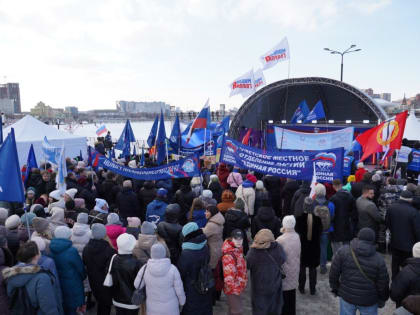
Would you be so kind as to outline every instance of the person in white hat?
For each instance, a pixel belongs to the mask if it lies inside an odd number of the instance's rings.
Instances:
[[[72,188],[67,190],[66,191],[64,195],[64,197],[63,197],[65,202],[72,200],[74,200],[75,196],[78,191],[76,188]]]

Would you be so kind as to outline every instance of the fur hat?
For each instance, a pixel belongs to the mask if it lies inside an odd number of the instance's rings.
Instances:
[[[26,194],[29,194],[30,191],[32,194],[36,194],[36,189],[33,187],[28,187],[26,190]]]
[[[103,199],[97,198],[95,200],[96,204],[95,205],[94,210],[99,211],[105,211],[101,208],[104,206],[108,206],[106,207],[109,208],[107,201]]]
[[[190,186],[196,186],[201,184],[200,177],[194,177],[191,179]]]
[[[376,175],[375,173],[372,177],[372,182],[380,182],[381,180],[381,175],[380,175],[376,173]]]
[[[86,224],[88,224],[88,221],[89,217],[87,213],[82,213],[84,212],[77,214],[77,223]]]
[[[270,247],[271,243],[275,240],[272,231],[268,229],[261,229],[255,236],[251,248],[266,249]]]
[[[245,207],[245,203],[243,199],[242,198],[238,198],[234,201],[235,207],[235,208],[240,210],[244,211]]]
[[[71,199],[75,199],[74,198],[78,190],[76,188],[72,188],[67,190],[66,190],[65,194],[69,196]]]
[[[15,214],[13,215],[8,217],[5,222],[5,227],[9,230],[15,229],[20,225],[21,221],[19,216]]]
[[[157,244],[152,245],[151,250],[151,258],[155,259],[159,259],[166,258],[166,250],[164,246],[160,243],[155,243]]]
[[[118,254],[132,254],[132,252],[136,244],[136,240],[134,236],[130,234],[126,233],[124,233],[119,236],[118,236],[117,240]]]
[[[264,185],[263,181],[259,180],[256,182],[255,188],[258,190],[260,190],[264,189]]]
[[[139,218],[137,217],[127,217],[127,222],[128,227],[133,227],[138,228],[141,224],[141,222]]]
[[[45,250],[46,246],[45,240],[42,238],[38,236],[33,236],[31,239],[31,241],[34,241],[37,245],[38,248],[40,252],[43,252]]]
[[[313,199],[309,197],[307,197],[304,199],[303,208],[303,212],[306,213],[311,213],[312,211]]]
[[[216,174],[212,174],[211,176],[210,174],[210,182],[218,182],[219,180],[218,176]]]
[[[413,196],[412,192],[408,191],[409,190],[406,190],[402,191],[399,199],[407,202],[412,202],[413,198]]]
[[[323,184],[319,183],[317,183],[314,188],[315,195],[318,197],[320,196],[324,196],[325,198],[326,192],[326,188]]]
[[[106,235],[107,235],[105,226],[103,224],[99,223],[93,223],[91,227],[91,231],[93,239],[99,240],[104,239]]]
[[[202,195],[203,197],[210,198],[210,200],[213,196],[213,194],[211,190],[203,190]]]
[[[85,200],[82,198],[76,198],[74,199],[75,207],[80,208],[86,208]]]
[[[363,228],[359,231],[358,235],[358,239],[374,243],[375,241],[375,232],[370,228]]]
[[[55,238],[70,239],[72,233],[71,229],[66,226],[58,226],[54,231],[54,236]]]
[[[110,213],[109,215],[108,213],[107,220],[107,225],[122,225],[122,224],[118,215],[119,214],[114,213]]]
[[[296,224],[296,220],[294,216],[292,215],[288,215],[284,217],[282,221],[283,228],[288,229],[294,229],[294,228]]]
[[[32,224],[34,229],[37,233],[43,233],[47,231],[49,226],[49,221],[46,219],[41,217],[37,217],[32,220]]]
[[[415,243],[412,249],[412,253],[414,258],[420,258],[420,242],[416,242],[418,243]]]
[[[156,234],[155,233],[156,229],[156,225],[153,223],[146,221],[145,220],[141,226],[141,234],[150,235]]]

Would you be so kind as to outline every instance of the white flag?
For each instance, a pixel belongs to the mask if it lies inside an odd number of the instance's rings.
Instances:
[[[251,95],[255,92],[254,83],[253,85],[254,79],[253,71],[251,68],[251,70],[234,80],[230,85],[231,92],[230,93],[230,97],[237,94],[241,94],[243,97],[247,97]]]
[[[315,195],[315,187],[317,183],[316,166],[314,162],[313,165],[313,175],[310,187],[311,189],[309,197],[313,199]]]
[[[260,57],[260,59],[263,65],[263,70],[265,70],[272,67],[281,61],[289,60],[290,56],[290,52],[287,37],[284,37],[281,42],[274,47],[266,53]]]
[[[58,171],[56,177],[56,179],[57,189],[61,191],[59,192],[63,195],[66,190],[66,184],[65,179],[67,175],[67,173],[66,160],[65,153],[64,142],[60,151],[59,162],[58,167]]]
[[[258,69],[258,70],[254,72],[254,88],[255,90],[266,85],[266,83],[264,75],[262,69]]]

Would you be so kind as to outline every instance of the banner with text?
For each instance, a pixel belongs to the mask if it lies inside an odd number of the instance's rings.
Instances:
[[[342,179],[344,148],[339,148],[320,151],[295,151],[291,150],[283,151],[265,151],[244,145],[226,136],[220,159],[221,162],[237,166],[242,169],[252,170],[260,173],[289,178],[303,180],[311,180],[313,175],[313,167],[315,167],[317,179],[322,182],[331,182],[334,178]]]
[[[151,168],[130,168],[113,161],[104,157],[100,158],[98,166],[104,168],[122,176],[140,180],[155,180],[175,178],[185,178],[197,176],[200,174],[199,167],[199,159],[195,154],[175,162],[157,167]]]
[[[407,168],[407,169],[411,171],[420,172],[420,150],[414,150],[416,149],[412,150],[412,158],[411,162],[408,163]]]
[[[353,127],[344,128],[339,130],[321,133],[308,133],[295,131],[275,126],[275,135],[277,148],[296,150],[326,150],[334,148],[342,147],[346,150],[350,150],[352,146],[354,130]]]

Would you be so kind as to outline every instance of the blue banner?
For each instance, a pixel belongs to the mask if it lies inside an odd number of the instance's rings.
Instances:
[[[113,161],[104,157],[99,160],[99,166],[111,171],[122,176],[139,180],[156,180],[174,178],[185,178],[197,176],[200,174],[199,167],[199,159],[197,155],[192,155],[183,159],[162,166],[151,168],[130,168]]]
[[[344,148],[339,148],[320,151],[295,151],[291,150],[283,151],[264,151],[260,149],[244,145],[228,137],[225,137],[225,144],[221,152],[220,161],[229,164],[237,166],[242,169],[252,170],[260,173],[301,180],[311,180],[315,169],[318,180],[322,182],[332,182],[333,179],[342,179],[343,173],[343,164]]]
[[[413,149],[412,152],[412,161],[408,163],[407,168],[409,170],[413,171],[420,172],[420,150]]]
[[[343,160],[343,176],[349,176],[351,173],[352,162],[354,161],[354,157],[352,156],[345,156]]]

